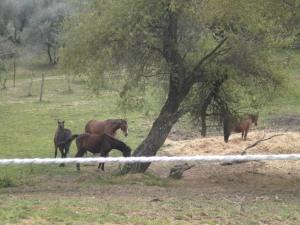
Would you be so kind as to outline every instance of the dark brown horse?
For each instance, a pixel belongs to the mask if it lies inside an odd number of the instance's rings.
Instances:
[[[57,149],[59,149],[61,154],[61,157],[64,158],[67,156],[71,143],[72,142],[66,141],[72,138],[72,134],[71,130],[64,128],[64,121],[57,121],[58,125],[58,126],[55,133],[54,140],[55,153],[54,156],[56,159],[57,155]]]
[[[246,140],[249,129],[252,123],[254,123],[255,126],[257,126],[258,117],[258,113],[256,114],[248,114],[244,117],[241,119],[237,119],[230,115],[226,115],[224,118],[223,126],[224,130],[224,140],[227,144],[231,132],[242,133],[242,139],[245,140]]]
[[[105,133],[114,136],[116,136],[116,133],[118,129],[121,129],[126,137],[128,134],[128,125],[126,120],[122,119],[109,119],[104,121],[91,120],[86,124],[85,128],[85,132],[88,133],[101,135]]]
[[[84,133],[79,135],[76,140],[77,149],[77,153],[75,157],[81,157],[88,151],[95,154],[96,153],[100,153],[101,157],[107,157],[110,151],[113,149],[119,150],[124,155],[122,156],[127,157],[131,155],[131,148],[121,141],[107,134],[103,134],[101,135]],[[98,167],[104,170],[104,163],[100,163]],[[77,169],[79,172],[80,168],[80,164],[77,164]]]

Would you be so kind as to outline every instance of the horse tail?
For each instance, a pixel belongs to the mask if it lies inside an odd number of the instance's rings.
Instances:
[[[232,122],[230,117],[229,116],[225,116],[223,122],[223,126],[224,138],[224,142],[227,143],[232,130],[231,131],[232,126],[231,124]]]
[[[75,134],[73,135],[66,140],[58,143],[57,145],[65,144],[69,144],[70,143],[80,135],[77,134]]]
[[[68,139],[68,143],[69,141],[70,143],[80,135],[77,134],[75,134],[71,136],[72,137]]]

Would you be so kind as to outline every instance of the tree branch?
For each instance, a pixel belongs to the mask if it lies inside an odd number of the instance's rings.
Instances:
[[[278,134],[271,136],[268,138],[264,139],[264,136],[263,139],[261,139],[250,145],[244,149],[241,153],[241,155],[245,155],[247,153],[246,150],[247,150],[254,147],[258,144],[262,142],[273,138],[273,137],[285,135],[283,134]]]
[[[259,140],[252,144],[246,147],[241,153],[241,155],[245,155],[247,153],[246,150],[247,150],[254,147],[258,144],[264,141],[272,139],[273,137],[285,135],[283,134],[277,134],[275,135],[274,135],[264,139],[264,138]],[[225,166],[229,165],[238,164],[249,162],[250,161],[233,161],[229,162],[221,163],[221,165]],[[255,161],[258,162],[260,161]]]
[[[222,47],[223,45],[227,40],[227,38],[224,38],[212,51],[202,58],[199,62],[195,67],[193,70],[194,73],[197,73],[199,70],[202,64],[208,59],[216,53],[218,49]]]

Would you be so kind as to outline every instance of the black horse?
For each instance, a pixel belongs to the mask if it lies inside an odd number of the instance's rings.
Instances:
[[[81,157],[88,151],[95,154],[96,153],[100,153],[101,157],[107,157],[110,151],[113,149],[119,150],[123,155],[125,157],[129,157],[131,154],[131,148],[128,146],[123,142],[107,134],[103,134],[101,135],[85,133],[84,134],[80,134],[76,139],[77,151],[77,153],[75,157]],[[100,163],[98,167],[99,168],[101,168],[104,172],[104,163]],[[80,169],[80,165],[78,162],[77,167],[78,172]]]
[[[71,130],[64,128],[64,121],[57,121],[58,125],[57,129],[55,133],[54,140],[55,154],[54,156],[56,159],[57,155],[57,149],[59,149],[62,158],[66,158],[70,148],[71,142],[71,140],[75,139],[78,135],[72,135],[72,134]]]

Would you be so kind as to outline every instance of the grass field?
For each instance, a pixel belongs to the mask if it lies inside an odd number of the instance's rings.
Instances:
[[[273,186],[238,190],[233,182],[225,186],[217,183],[207,186],[204,180],[197,180],[197,186],[192,185],[186,180],[171,180],[160,174],[161,168],[154,167],[147,174],[119,176],[114,172],[118,170],[118,165],[109,165],[105,174],[96,170],[96,165],[90,166],[83,166],[80,173],[76,172],[74,164],[62,168],[55,165],[47,166],[12,166],[0,168],[0,224],[211,224],[300,224],[300,202],[299,189],[268,190]],[[159,103],[155,99],[151,99],[150,111],[146,115],[138,111],[125,113],[120,110],[118,92],[103,90],[96,96],[92,94],[82,82],[75,80],[71,84],[72,92],[68,92],[68,84],[65,78],[58,70],[45,67],[34,67],[34,80],[32,88],[33,96],[27,97],[31,73],[31,68],[21,67],[17,74],[16,88],[12,88],[12,79],[7,82],[8,89],[0,91],[0,158],[49,157],[54,156],[53,139],[57,119],[65,119],[66,127],[71,129],[74,133],[82,133],[86,122],[93,118],[101,119],[112,118],[127,118],[129,125],[129,135],[126,139],[121,133],[117,135],[134,149],[146,136],[157,113]],[[300,116],[300,68],[299,64],[300,60],[298,53],[293,53],[286,73],[291,74],[290,87],[286,94],[277,100],[263,112],[264,117]],[[44,72],[46,76],[43,102],[39,102],[40,74]],[[74,143],[69,155],[73,157],[76,151]],[[211,170],[210,177],[214,176],[217,171]],[[292,173],[300,173],[299,168]],[[187,126],[183,120],[182,126]],[[295,184],[300,184],[298,179]],[[283,182],[288,181],[283,178]]]

